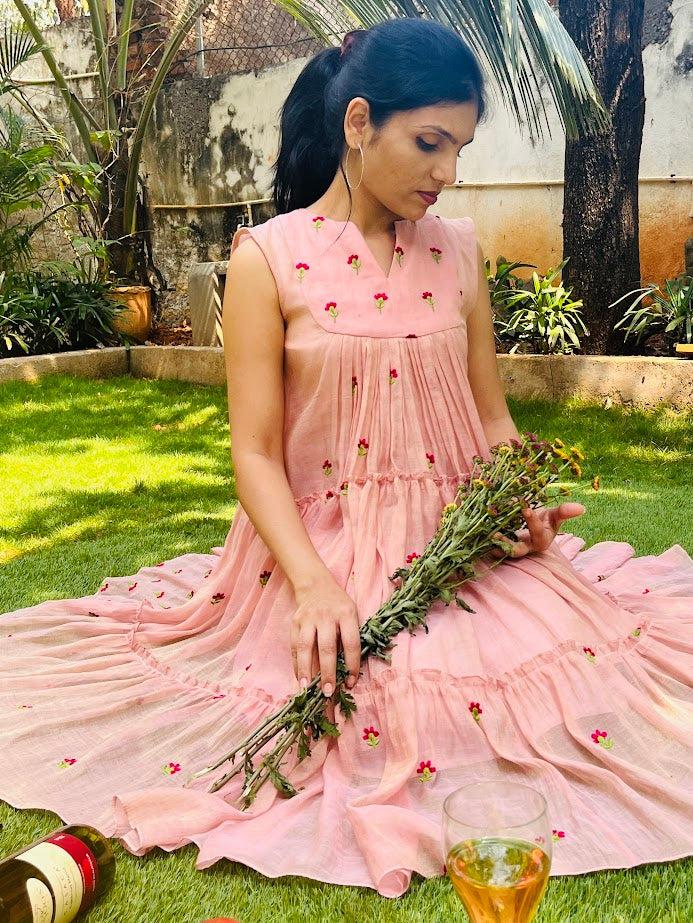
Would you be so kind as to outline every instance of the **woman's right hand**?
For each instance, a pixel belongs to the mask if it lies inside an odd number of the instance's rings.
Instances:
[[[302,688],[306,687],[317,673],[321,673],[321,686],[325,696],[329,697],[334,693],[336,685],[336,660],[340,641],[349,675],[345,685],[351,689],[358,679],[360,664],[360,646],[358,613],[355,603],[330,576],[304,589],[294,590],[297,607],[291,622],[291,648],[295,674]]]

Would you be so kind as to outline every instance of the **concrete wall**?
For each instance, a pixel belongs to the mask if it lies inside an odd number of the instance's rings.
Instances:
[[[187,275],[191,262],[226,259],[234,230],[249,212],[238,203],[267,197],[278,140],[278,112],[305,60],[299,59],[266,71],[224,77],[190,78],[170,84],[161,93],[144,153],[143,174],[149,187],[154,229],[154,254],[165,285],[159,302],[164,320],[179,322],[187,313]],[[641,254],[643,279],[658,281],[684,270],[684,240],[693,234],[693,112],[693,6],[689,0],[646,0],[644,64],[647,104],[641,163]],[[488,120],[478,128],[474,143],[462,154],[457,184],[445,190],[436,208],[441,215],[472,215],[487,257],[503,256],[536,264],[543,271],[562,259],[562,185],[564,142],[559,117],[546,97],[553,136],[534,144],[518,130],[500,102],[492,100]],[[73,72],[93,70],[85,23],[79,20],[48,31],[48,39]],[[59,123],[62,104],[51,91],[37,90],[37,102]],[[267,205],[252,205],[252,219],[257,222],[272,214]],[[27,69],[45,76],[41,61],[32,61]],[[93,94],[93,81],[81,81],[80,90]]]

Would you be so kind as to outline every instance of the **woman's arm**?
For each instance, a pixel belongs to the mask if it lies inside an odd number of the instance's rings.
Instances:
[[[483,256],[480,246],[478,252],[478,293],[477,300],[467,319],[468,343],[468,376],[473,396],[489,446],[520,437],[508,409],[497,364],[492,312]],[[511,557],[521,557],[532,552],[544,551],[550,546],[564,521],[582,514],[586,509],[579,503],[563,503],[556,506],[534,510],[526,510],[523,514],[528,527],[518,532],[518,542],[508,542],[512,547]]]
[[[297,606],[291,628],[291,645],[296,677],[306,682],[320,669],[324,693],[330,695],[335,685],[337,639],[340,635],[351,680],[358,677],[360,658],[357,611],[354,602],[338,585],[313,546],[300,517],[286,477],[283,454],[284,396],[283,368],[284,328],[275,281],[261,250],[250,242],[237,247],[229,260],[222,321],[224,340],[233,457],[239,501],[293,588]]]

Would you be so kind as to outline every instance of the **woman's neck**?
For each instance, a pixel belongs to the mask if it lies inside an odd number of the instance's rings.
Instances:
[[[365,239],[371,238],[394,237],[394,222],[400,218],[387,209],[375,198],[362,188],[352,191],[351,202],[342,174],[338,171],[330,186],[316,202],[309,206],[310,210],[337,221],[351,221],[357,226]]]

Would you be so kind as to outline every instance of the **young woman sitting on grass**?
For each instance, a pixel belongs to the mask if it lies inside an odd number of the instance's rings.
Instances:
[[[285,102],[274,193],[279,215],[235,238],[224,310],[231,430],[239,509],[220,555],[188,555],[113,580],[87,599],[50,602],[4,616],[1,747],[12,756],[1,775],[0,796],[18,807],[48,807],[69,821],[90,822],[137,853],[195,842],[202,868],[225,856],[272,876],[296,874],[334,883],[369,886],[390,897],[407,891],[412,873],[442,875],[441,808],[445,796],[467,782],[500,779],[524,782],[545,794],[556,833],[553,872],[560,875],[674,859],[691,853],[691,713],[693,562],[678,545],[656,558],[634,559],[629,545],[606,542],[581,553],[582,541],[558,533],[562,523],[584,511],[576,502],[530,512],[507,560],[463,591],[473,613],[435,603],[427,618],[429,631],[399,635],[390,663],[359,660],[358,629],[392,592],[391,574],[421,553],[477,455],[517,437],[497,373],[491,313],[481,250],[470,218],[442,219],[429,213],[443,187],[456,181],[459,153],[472,141],[485,106],[479,63],[457,35],[438,24],[410,18],[352,34],[308,62]],[[184,787],[186,778],[242,739],[320,671],[324,695],[335,694],[335,660],[342,649],[357,710],[336,739],[322,738],[289,776],[299,795],[283,800],[267,785],[245,813],[237,805],[242,778],[211,795],[207,778]]]

